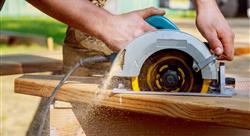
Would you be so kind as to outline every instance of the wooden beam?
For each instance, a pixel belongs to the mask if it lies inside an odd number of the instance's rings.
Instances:
[[[64,101],[89,103],[91,104],[96,103],[97,105],[104,106],[126,110],[137,112],[145,113],[154,115],[167,116],[177,118],[181,118],[190,120],[208,122],[212,122],[223,125],[236,127],[250,129],[250,116],[249,89],[250,87],[249,80],[245,82],[241,82],[236,84],[237,90],[237,95],[231,98],[207,97],[176,96],[154,95],[133,95],[123,94],[103,96],[96,96],[97,93],[102,94],[110,94],[111,90],[101,90],[98,83],[101,79],[88,77],[81,77],[76,82],[70,81],[65,84],[57,94],[56,99]],[[52,76],[41,76],[27,75],[16,79],[15,82],[15,92],[24,94],[47,97],[59,82],[60,77]],[[244,88],[239,88],[243,85],[240,83],[244,83]]]
[[[0,75],[7,75],[16,74],[27,73],[42,72],[53,71],[51,72],[57,71],[61,71],[62,69],[62,61],[57,59],[41,56],[35,55],[21,54],[18,54],[14,55],[6,55],[0,56],[1,63],[0,64]]]

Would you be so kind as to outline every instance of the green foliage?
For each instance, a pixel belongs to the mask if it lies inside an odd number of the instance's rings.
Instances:
[[[194,10],[174,10],[170,9],[172,10],[169,9],[165,9],[166,13],[165,16],[166,16],[171,19],[182,18],[195,18],[196,14]]]
[[[66,25],[55,20],[47,17],[1,17],[1,24],[0,26],[1,30],[18,32],[22,32],[22,33],[38,35],[48,37],[53,37],[54,41],[59,44],[62,44],[65,35],[66,29]]]

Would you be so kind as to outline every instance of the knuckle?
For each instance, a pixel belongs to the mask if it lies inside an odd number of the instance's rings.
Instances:
[[[152,6],[148,8],[151,10],[155,10],[156,8]]]
[[[211,39],[214,39],[212,38],[216,37],[216,31],[213,27],[209,25],[208,27],[207,25],[207,29],[203,29],[206,27],[202,26],[202,30],[205,35]]]
[[[208,40],[210,44],[210,46],[213,50],[214,49],[219,46],[220,46],[220,44],[217,40],[216,37],[212,37],[209,39]]]
[[[147,9],[151,12],[155,12],[159,10],[158,9],[154,7],[150,7]]]
[[[225,29],[227,30],[223,30],[222,33],[223,35],[223,33],[228,37],[232,39],[236,38],[235,37],[235,33],[231,30]]]

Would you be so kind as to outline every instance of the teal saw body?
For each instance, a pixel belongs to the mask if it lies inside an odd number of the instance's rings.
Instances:
[[[166,29],[179,30],[179,28],[172,22],[168,19],[162,16],[152,16],[146,19],[144,20],[151,25],[152,26],[153,26],[158,29]]]

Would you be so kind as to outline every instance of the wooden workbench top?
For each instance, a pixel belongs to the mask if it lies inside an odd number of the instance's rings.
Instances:
[[[250,129],[250,101],[249,97],[250,91],[250,81],[248,78],[244,79],[238,79],[236,85],[237,91],[237,95],[230,98],[208,97],[179,96],[153,95],[134,95],[122,94],[110,95],[110,90],[101,90],[98,83],[101,83],[102,78],[92,77],[87,77],[73,78],[65,84],[63,86],[55,98],[58,100],[73,102],[80,102],[100,105],[125,110],[150,114],[164,116],[168,116],[176,118],[181,118],[191,120],[206,122],[212,122],[223,125],[236,127]],[[15,92],[25,94],[39,96],[49,96],[61,78],[61,76],[51,76],[29,75],[25,75],[15,80]],[[96,94],[103,94],[108,94],[104,96],[96,95]]]

